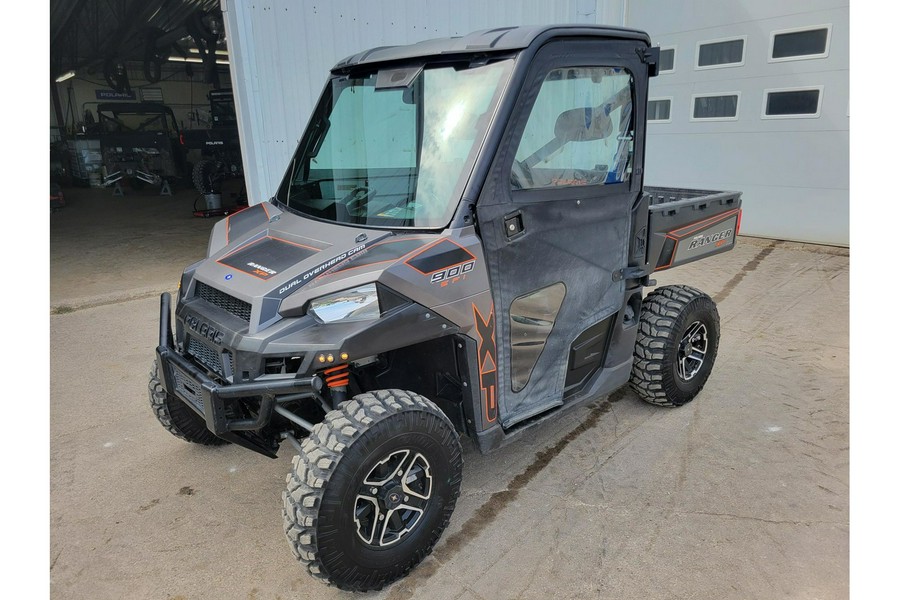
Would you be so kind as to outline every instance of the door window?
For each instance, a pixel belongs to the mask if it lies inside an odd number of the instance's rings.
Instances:
[[[542,84],[519,143],[511,173],[512,189],[528,189],[564,186],[603,185],[625,182],[630,179],[634,137],[633,132],[632,77],[626,69],[614,67],[577,67],[553,69]]]

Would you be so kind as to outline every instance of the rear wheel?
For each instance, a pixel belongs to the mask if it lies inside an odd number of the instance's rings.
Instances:
[[[205,421],[190,408],[177,398],[167,393],[161,384],[158,374],[158,364],[154,360],[149,379],[149,398],[151,407],[160,424],[173,435],[183,440],[197,444],[214,446],[227,444],[228,442],[216,436],[207,429]]]
[[[643,302],[630,382],[632,387],[643,400],[653,404],[665,406],[680,406],[692,400],[704,387],[715,362],[719,339],[719,318],[715,303],[708,295],[690,286],[674,285],[659,288],[647,295]]]
[[[462,453],[458,435],[445,415],[428,399],[413,393],[397,390],[383,390],[359,395],[330,413],[302,443],[302,452],[294,458],[284,494],[284,528],[292,551],[314,577],[346,590],[361,591],[377,590],[405,575],[430,553],[450,519],[461,487]]]

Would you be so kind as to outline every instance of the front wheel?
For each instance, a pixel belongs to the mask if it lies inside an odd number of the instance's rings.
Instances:
[[[207,429],[205,421],[190,408],[177,398],[166,392],[160,381],[158,371],[158,364],[154,360],[149,379],[148,387],[150,406],[159,423],[174,436],[186,441],[202,445],[215,446],[227,444],[228,442],[216,436]]]
[[[359,395],[329,413],[302,444],[302,452],[294,458],[283,497],[284,528],[292,551],[312,575],[343,590],[376,591],[407,574],[430,553],[448,523],[459,494],[463,461],[459,438],[448,418],[430,401],[414,393],[397,390],[382,390]]]
[[[703,388],[709,376],[716,358],[720,331],[719,318],[715,303],[708,295],[690,286],[675,285],[658,288],[646,296],[642,306],[630,382],[632,387],[642,399],[652,404],[667,406],[680,406],[692,400]]]

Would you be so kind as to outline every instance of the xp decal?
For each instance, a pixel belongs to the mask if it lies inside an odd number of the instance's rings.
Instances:
[[[497,396],[496,350],[495,331],[495,318],[492,304],[487,320],[483,317],[474,303],[472,305],[477,334],[479,339],[477,340],[479,375],[485,422],[490,423],[496,421],[498,413]]]

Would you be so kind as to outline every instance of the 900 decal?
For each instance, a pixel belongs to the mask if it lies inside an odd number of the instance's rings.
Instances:
[[[474,269],[476,260],[473,260],[464,264],[455,266],[432,273],[430,280],[432,284],[442,282],[442,286],[453,281],[457,278],[470,272]]]
[[[465,278],[475,268],[476,258],[470,251],[457,243],[447,238],[443,238],[424,248],[405,261],[407,265],[429,278],[430,282],[444,287]]]

